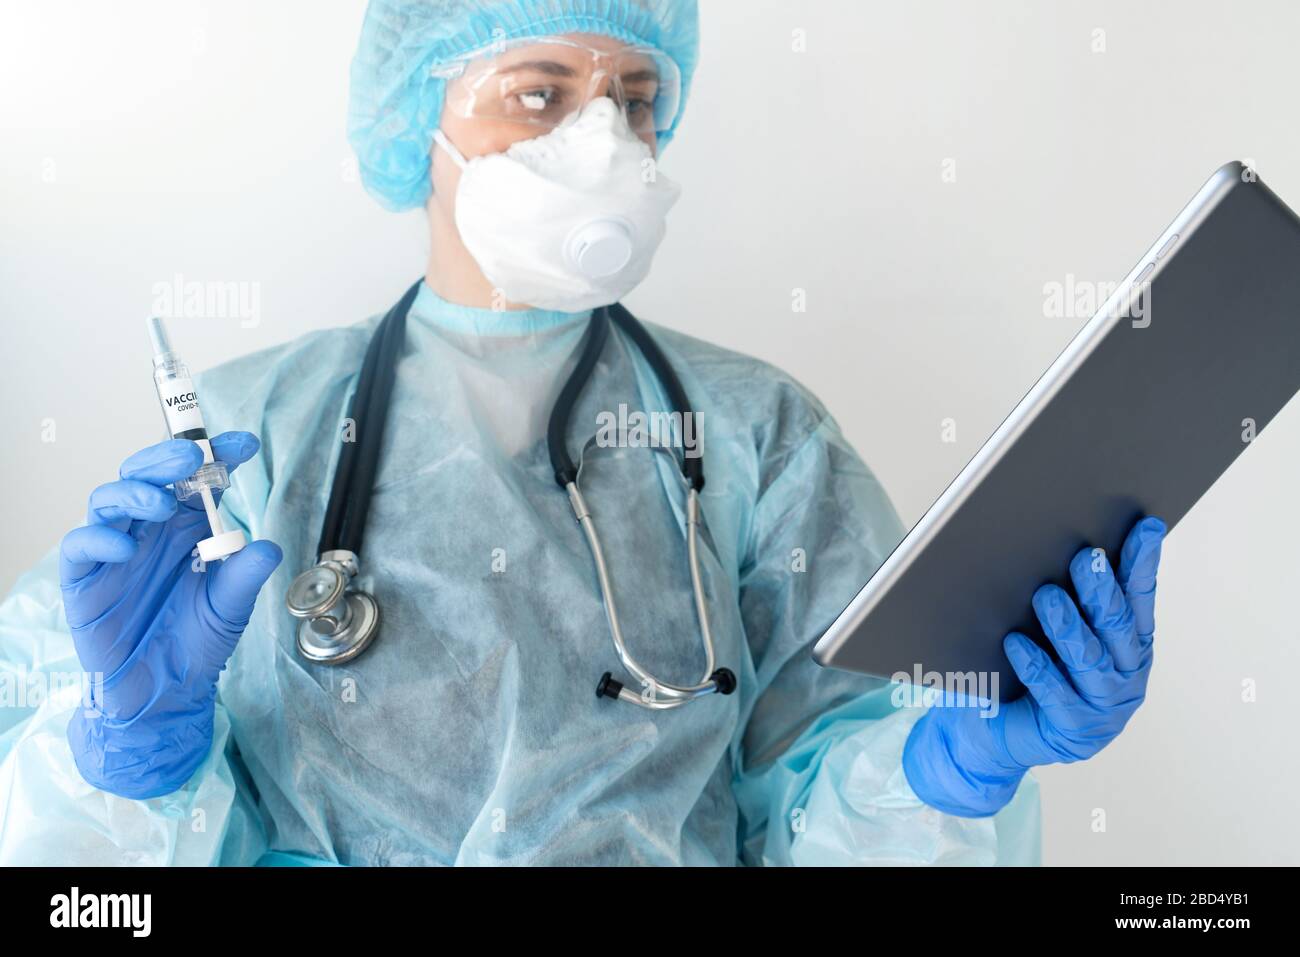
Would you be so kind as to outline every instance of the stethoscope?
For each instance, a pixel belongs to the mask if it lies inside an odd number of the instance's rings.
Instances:
[[[371,645],[379,630],[380,612],[374,596],[350,585],[360,572],[359,554],[407,315],[424,280],[415,283],[383,318],[369,343],[348,413],[358,441],[342,443],[317,550],[317,564],[296,577],[285,594],[288,611],[299,620],[297,643],[300,654],[310,662],[335,666],[352,661]],[[591,552],[614,647],[624,669],[637,681],[638,691],[604,673],[597,686],[597,696],[616,698],[652,710],[667,710],[712,693],[731,694],[738,683],[732,670],[717,667],[699,559],[700,495],[704,482],[702,459],[697,446],[689,445],[681,459],[661,448],[677,462],[686,491],[685,516],[688,564],[706,666],[697,684],[677,685],[655,678],[629,651],[618,614],[612,585],[594,520],[579,487],[581,469],[568,454],[565,439],[574,406],[590,378],[607,341],[611,321],[636,343],[684,423],[692,416],[687,396],[668,360],[643,325],[620,304],[595,310],[588,324],[577,365],[559,395],[547,428],[548,451],[556,482],[564,490]]]

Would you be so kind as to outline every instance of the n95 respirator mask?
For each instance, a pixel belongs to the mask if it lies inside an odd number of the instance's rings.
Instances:
[[[615,303],[644,280],[666,231],[666,215],[680,196],[680,186],[658,173],[651,149],[631,131],[620,108],[606,96],[592,101],[585,109],[548,134],[514,143],[506,152],[467,160],[439,129],[434,135],[435,141],[463,171],[455,199],[455,220],[462,240],[488,280],[512,303],[565,312],[579,312]]]

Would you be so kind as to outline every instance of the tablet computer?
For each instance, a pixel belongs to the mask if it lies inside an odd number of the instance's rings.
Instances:
[[[823,665],[951,689],[969,688],[979,698],[1009,700],[1024,692],[1002,650],[1003,636],[1016,629],[1051,651],[1030,607],[1032,593],[1052,581],[1071,591],[1067,563],[1082,546],[1102,546],[1115,561],[1127,532],[1142,515],[1157,515],[1173,528],[1300,388],[1300,219],[1247,167],[1234,161],[1215,173],[893,552],[815,646],[814,658]]]

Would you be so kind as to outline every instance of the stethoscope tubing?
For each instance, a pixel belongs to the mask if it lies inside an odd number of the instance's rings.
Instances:
[[[640,695],[605,673],[596,692],[654,710],[672,709],[709,693],[730,694],[736,687],[735,675],[727,669],[715,669],[715,652],[700,564],[698,532],[701,523],[700,494],[704,484],[703,462],[699,447],[686,447],[678,464],[687,489],[686,524],[687,554],[696,614],[707,661],[703,676],[697,685],[678,685],[658,680],[631,655],[622,632],[614,591],[593,517],[578,486],[581,466],[573,462],[565,441],[575,405],[593,374],[607,341],[611,320],[629,336],[644,356],[683,423],[693,414],[686,393],[669,361],[646,329],[620,303],[593,312],[576,366],[562,388],[547,426],[548,453],[557,484],[565,491],[589,545],[615,649],[623,667],[642,684]],[[339,574],[355,574],[378,465],[378,460],[405,332],[405,319],[424,281],[418,280],[381,320],[368,345],[348,414],[356,431],[355,442],[342,442],[318,546],[318,568],[327,556],[347,558]],[[358,636],[361,642],[331,661],[317,655],[313,660],[337,664],[358,655],[374,633]],[[309,607],[297,608],[290,602],[290,611],[302,619],[318,614]],[[698,442],[696,430],[683,428],[683,437]]]
[[[396,361],[404,339],[406,316],[423,283],[422,279],[412,285],[381,321],[368,346],[348,414],[356,433],[352,442],[342,442],[317,550],[318,556],[337,549],[359,554],[369,508],[380,449],[395,379]]]

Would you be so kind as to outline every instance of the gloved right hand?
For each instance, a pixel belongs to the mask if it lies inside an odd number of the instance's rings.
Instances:
[[[171,793],[185,784],[211,748],[217,680],[250,618],[258,592],[282,559],[280,548],[270,541],[255,541],[223,562],[204,566],[193,555],[198,541],[211,535],[203,508],[179,502],[166,484],[191,476],[202,464],[202,450],[191,440],[170,440],[140,451],[123,462],[119,480],[99,487],[89,497],[88,524],[67,533],[61,544],[60,571],[65,611],[80,662],[90,681],[90,708],[79,708],[68,725],[68,737],[76,764],[86,781],[99,789],[125,797],[142,799]],[[213,457],[233,469],[256,453],[260,442],[248,432],[227,432],[211,440]]]
[[[931,709],[914,725],[904,748],[903,770],[914,792],[927,804],[947,814],[973,817],[990,816],[1010,801],[1026,771],[1033,766],[1089,759],[1117,737],[1143,702],[1153,659],[1155,588],[1166,524],[1149,516],[1132,528],[1123,546],[1117,573],[1100,549],[1082,548],[1070,562],[1069,573],[1078,601],[1056,584],[1043,585],[1034,594],[1032,604],[1043,630],[1061,659],[1060,667],[1027,636],[1013,631],[1003,641],[1007,657],[1028,693],[990,713],[968,701]]]

